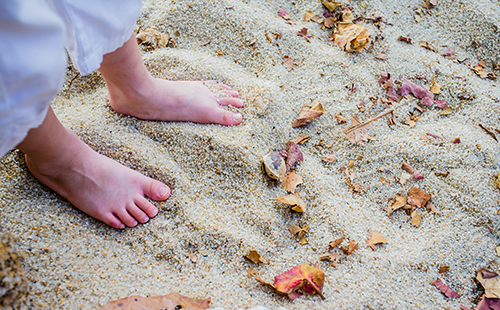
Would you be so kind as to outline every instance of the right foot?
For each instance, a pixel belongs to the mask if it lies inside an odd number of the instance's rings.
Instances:
[[[166,200],[170,194],[170,190],[165,184],[147,177],[95,152],[78,138],[74,132],[67,129],[68,133],[64,150],[60,150],[57,155],[43,162],[39,162],[26,156],[26,161],[29,169],[35,178],[65,198],[76,207],[87,214],[105,223],[114,228],[122,229],[126,226],[132,227],[140,223],[144,223],[158,214],[158,209],[143,196],[146,196],[156,201]]]

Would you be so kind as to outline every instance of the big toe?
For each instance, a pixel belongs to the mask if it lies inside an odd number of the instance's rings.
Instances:
[[[151,180],[151,183],[145,188],[144,189],[144,194],[150,198],[156,201],[162,201],[167,199],[170,195],[170,188],[164,184],[160,182],[155,180]]]

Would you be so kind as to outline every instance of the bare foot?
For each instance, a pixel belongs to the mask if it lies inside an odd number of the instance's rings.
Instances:
[[[185,81],[169,81],[161,79],[150,78],[148,82],[134,88],[127,88],[124,92],[116,85],[108,83],[109,99],[111,107],[118,113],[134,116],[146,120],[175,121],[190,121],[198,123],[212,123],[224,125],[239,125],[243,119],[241,114],[225,110],[219,106],[231,105],[240,108],[244,106],[243,100],[237,98],[239,94],[228,86],[223,84],[217,84],[207,88],[203,82]]]
[[[50,108],[45,121],[41,126],[30,131],[27,138],[18,146],[26,155],[26,161],[29,169],[35,178],[58,193],[83,212],[115,228],[133,227],[140,223],[144,223],[158,214],[158,209],[143,196],[146,196],[158,202],[167,199],[170,194],[170,189],[162,183],[147,177],[95,152],[78,138],[75,133],[61,125]],[[36,145],[37,141],[42,141],[42,145]]]
[[[218,84],[210,89],[201,82],[170,81],[153,78],[145,66],[134,35],[122,47],[104,56],[99,70],[103,76],[108,87],[110,104],[114,110],[120,113],[148,120],[171,121],[190,121],[200,123],[214,123],[224,125],[239,125],[243,119],[241,114],[225,110],[219,106],[231,105],[240,108],[244,106],[243,100],[236,98],[240,95],[225,84]]]

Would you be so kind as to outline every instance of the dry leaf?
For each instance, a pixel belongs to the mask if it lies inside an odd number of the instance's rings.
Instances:
[[[409,44],[413,44],[411,38],[403,37],[404,36],[400,36],[399,35],[398,40]]]
[[[385,54],[383,53],[379,53],[374,56],[377,59],[381,60],[385,60],[389,57]]]
[[[343,235],[342,237],[338,238],[333,241],[332,240],[329,244],[329,251],[330,251],[334,248],[342,243],[344,239]]]
[[[449,288],[441,279],[438,279],[430,283],[435,286],[443,293],[448,297],[454,297],[459,298],[460,296],[459,294]]]
[[[208,309],[211,301],[211,298],[203,299],[192,299],[175,293],[171,293],[163,296],[149,297],[134,296],[110,302],[99,309],[102,310],[133,310],[142,309],[146,310],[149,309],[153,310],[162,309],[175,310],[173,309],[194,310],[203,310]]]
[[[374,251],[378,249],[376,245],[382,243],[387,244],[387,239],[381,234],[374,230],[371,236],[367,241],[368,244]]]
[[[394,198],[389,198],[388,201],[388,207],[387,212],[389,217],[394,211],[395,211],[405,206],[407,202],[407,197],[404,196],[398,193]]]
[[[334,27],[336,20],[332,17],[327,17],[323,22],[323,24],[325,27],[330,28]]]
[[[435,145],[439,145],[440,146],[444,144],[441,142],[437,142],[432,140],[427,137],[429,136],[434,138],[438,137],[437,138],[444,140],[445,139],[436,135],[434,135],[430,133],[426,133],[421,136],[421,140],[422,139],[431,143]]]
[[[485,291],[485,296],[488,298],[500,298],[500,277],[495,273],[489,272],[486,270],[479,270],[481,271],[477,271],[477,275],[476,278],[478,281],[483,287]]]
[[[295,128],[307,125],[317,118],[324,114],[324,110],[320,102],[315,105],[310,109],[308,108],[302,108],[297,119],[292,123],[292,127]]]
[[[268,264],[268,262],[255,250],[251,250],[248,255],[244,255],[245,258],[258,265],[260,263]]]
[[[342,7],[342,4],[338,2],[332,1],[327,1],[323,0],[322,3],[330,12],[334,12],[337,7]]]
[[[440,214],[440,213],[434,205],[434,204],[429,201],[428,203],[427,201],[426,208],[430,214]]]
[[[308,244],[307,238],[304,236],[301,238],[300,239],[298,243],[302,245]]]
[[[263,162],[265,169],[268,176],[281,182],[284,178],[287,171],[286,163],[280,153],[275,151],[263,156]]]
[[[413,206],[420,207],[422,207],[426,205],[426,203],[430,200],[431,196],[431,195],[427,193],[423,190],[421,190],[415,187],[412,187],[408,192],[408,203]]]
[[[290,225],[288,228],[289,232],[294,236],[298,234],[298,233],[302,231],[302,228],[298,227],[300,226],[294,225]]]
[[[351,124],[343,129],[343,131],[351,143],[365,145],[365,142],[368,141],[368,132],[372,125],[372,123],[361,123],[359,119],[355,113],[351,120]]]
[[[404,172],[401,175],[400,179],[399,177],[399,183],[403,185],[412,177],[410,174]]]
[[[325,154],[321,159],[320,161],[323,162],[331,163],[336,161],[336,157],[335,154]]]
[[[153,25],[152,27],[142,30],[137,34],[136,38],[138,44],[142,45],[147,46],[153,49],[159,48],[174,44],[174,40],[167,35],[160,33]]]
[[[292,142],[296,144],[302,144],[309,140],[310,138],[306,135],[304,133],[300,133],[299,136],[289,141],[290,142]]]
[[[405,162],[403,162],[401,168],[407,172],[411,174],[412,174],[416,171],[415,170],[412,166]]]
[[[291,18],[292,17],[288,14],[286,10],[280,10],[279,12],[278,10],[278,15],[282,18],[286,20],[290,20]]]
[[[297,144],[293,142],[289,142],[288,156],[287,157],[286,164],[286,168],[288,172],[292,166],[298,161],[303,161],[303,155],[299,148]]]
[[[292,70],[295,65],[299,65],[300,63],[300,61],[296,59],[292,59],[290,55],[287,55],[283,56],[283,58],[284,60],[282,64],[284,65],[286,69],[291,70]]]
[[[353,240],[351,240],[348,246],[348,248],[342,247],[341,246],[341,250],[348,256],[351,255],[354,251],[358,249],[358,245],[360,245]]]
[[[284,189],[289,192],[294,193],[295,193],[296,187],[300,184],[302,184],[303,180],[301,176],[297,174],[293,171],[290,171],[286,176],[282,184]]]
[[[348,122],[347,119],[341,116],[340,113],[336,112],[335,115],[338,124],[346,123]]]
[[[424,179],[424,177],[421,173],[420,171],[416,170],[415,170],[413,174],[413,180],[415,180],[415,181]]]
[[[322,260],[327,260],[331,262],[331,266],[336,267],[338,266],[338,263],[340,259],[340,255],[336,254],[326,253],[321,255],[320,255],[319,259]]]
[[[188,258],[194,263],[198,262],[197,261],[197,259],[195,255],[193,254],[195,253],[190,252],[188,253],[187,254]]]
[[[408,80],[405,80],[402,85],[399,89],[398,91],[401,96],[405,96],[411,93],[412,94],[417,98],[421,99],[421,104],[426,106],[431,107],[434,102],[434,96],[431,92],[416,84]]]
[[[448,115],[452,114],[453,110],[453,108],[448,106],[449,107],[445,107],[445,109],[442,109],[444,110],[440,112],[440,115]]]
[[[419,226],[421,222],[421,217],[417,212],[415,209],[411,214],[411,218],[410,222],[411,226],[419,227]]]
[[[307,35],[308,29],[304,27],[303,29],[302,27],[302,29],[298,31],[297,35],[305,38],[309,43],[311,42],[310,38],[312,37],[311,35]]]
[[[311,20],[315,15],[316,17],[316,13],[312,11],[306,11],[304,14],[303,22],[307,22]]]
[[[333,44],[338,46],[344,50],[348,52],[361,52],[369,43],[369,38],[370,34],[367,29],[363,26],[359,24],[339,24],[337,30],[338,32],[334,34],[334,40]]]
[[[496,310],[500,309],[500,299],[498,298],[486,298],[485,294],[483,294],[481,300],[477,305],[475,308],[475,310]]]
[[[307,209],[307,207],[304,201],[296,194],[292,194],[287,196],[277,198],[277,200],[286,204],[292,206],[292,210],[297,212],[304,213]]]
[[[431,87],[430,92],[436,95],[439,95],[441,93],[441,89],[442,85],[436,82],[433,82],[433,85]]]
[[[425,41],[419,41],[419,44],[420,46],[425,48],[434,52],[439,52],[436,49],[427,42]]]
[[[450,267],[446,265],[444,266],[439,267],[438,271],[440,274],[444,273],[450,269]]]

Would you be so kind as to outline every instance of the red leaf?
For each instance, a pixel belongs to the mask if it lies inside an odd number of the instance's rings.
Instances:
[[[449,288],[441,279],[438,279],[430,283],[435,286],[443,293],[448,297],[454,297],[459,298],[460,296],[459,294]]]
[[[417,98],[422,99],[420,104],[431,107],[430,106],[434,103],[434,96],[431,92],[416,84],[408,80],[405,80],[402,85],[399,89],[398,91],[401,96],[404,96],[411,93],[412,94]]]
[[[280,10],[278,13],[281,18],[282,16],[282,18],[287,15],[287,14],[286,10]]]
[[[287,167],[287,171],[289,171],[292,166],[298,161],[303,161],[303,155],[299,147],[296,143],[292,142],[289,142],[289,146],[288,155],[286,163]]]
[[[319,269],[312,267],[307,264],[303,264],[298,266],[297,266],[286,272],[275,277],[274,288],[279,292],[288,295],[292,300],[296,298],[300,297],[302,291],[312,294],[316,293],[320,295],[323,300],[324,296],[321,294],[324,283],[324,272]]]
[[[481,300],[477,305],[475,309],[476,310],[500,310],[500,299],[496,298],[488,298],[484,297],[487,295],[483,295]]]

